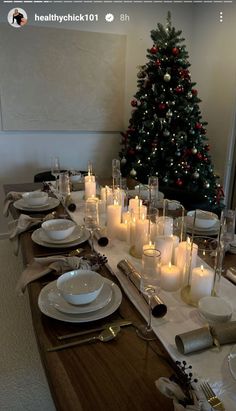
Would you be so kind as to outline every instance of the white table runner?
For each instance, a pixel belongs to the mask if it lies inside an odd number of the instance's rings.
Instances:
[[[200,379],[207,380],[210,384],[216,393],[222,400],[227,411],[236,411],[236,382],[231,375],[228,364],[228,355],[232,349],[233,345],[226,345],[221,347],[220,351],[216,348],[197,353],[193,353],[186,356],[181,355],[178,351],[175,344],[175,335],[179,334],[199,328],[206,324],[199,314],[197,309],[184,303],[181,299],[179,291],[173,293],[161,291],[160,296],[168,307],[168,311],[165,317],[161,319],[152,318],[152,327],[156,334],[163,344],[173,360],[184,360],[190,365],[192,365],[194,374]],[[127,258],[134,265],[137,270],[141,270],[141,260],[136,259],[129,254],[129,245],[124,242],[117,240],[113,240],[104,248],[95,245],[96,250],[108,257],[108,263],[112,271],[116,276],[125,292],[142,315],[147,321],[148,315],[148,307],[142,296],[138,293],[135,287],[116,266],[121,260]],[[236,287],[224,278],[222,278],[220,288],[220,296],[229,301],[233,307],[233,313],[232,320],[236,320]],[[76,212],[70,213],[72,219],[81,225],[81,214],[77,207]],[[83,192],[72,193],[73,199],[78,200],[83,198]]]

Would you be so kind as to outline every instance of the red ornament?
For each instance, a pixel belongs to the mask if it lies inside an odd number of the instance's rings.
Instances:
[[[201,130],[200,129],[202,128],[202,124],[198,122],[195,124],[195,129]]]
[[[175,56],[179,55],[180,50],[179,49],[178,47],[173,47],[172,50],[173,55]]]
[[[203,157],[201,153],[197,153],[196,157],[197,157],[200,161]]]
[[[158,51],[158,47],[154,46],[150,49],[150,51],[152,54],[156,54]]]
[[[155,65],[158,67],[162,66],[161,65],[161,61],[158,59],[157,61],[156,59]]]
[[[178,86],[175,88],[175,92],[178,94],[180,94],[184,91],[183,86]]]
[[[166,108],[166,104],[164,103],[160,103],[158,106],[160,110],[164,110]]]
[[[132,156],[133,155],[135,154],[135,150],[131,148],[131,149],[128,150],[128,154]]]
[[[196,89],[192,89],[191,91],[193,96],[197,96],[198,92]]]
[[[177,186],[181,187],[183,184],[183,180],[181,178],[177,178],[176,183]]]
[[[222,197],[223,199],[224,197],[224,192],[222,187],[220,185],[217,189],[217,203],[220,203]]]
[[[181,77],[181,78],[188,79],[189,79],[190,75],[189,74],[189,70],[185,69],[181,69],[179,72],[179,73]]]
[[[210,149],[210,145],[208,144],[204,146],[204,149],[207,151],[211,150]]]
[[[136,107],[137,105],[137,101],[138,100],[134,99],[132,100],[131,101],[131,106]]]

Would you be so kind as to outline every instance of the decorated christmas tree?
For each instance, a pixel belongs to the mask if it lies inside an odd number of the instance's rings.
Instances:
[[[171,187],[198,194],[211,209],[219,208],[223,194],[214,171],[209,152],[210,147],[207,141],[206,130],[207,123],[203,121],[199,107],[200,100],[194,83],[191,79],[189,57],[186,47],[183,43],[185,39],[181,37],[182,31],[178,31],[172,26],[170,13],[168,13],[166,28],[158,22],[156,30],[151,30],[152,47],[147,50],[147,63],[139,68],[138,77],[138,90],[130,103],[133,108],[128,129],[122,133],[121,150],[120,154],[122,171],[122,175],[136,177],[141,183],[146,183],[150,175],[158,176],[160,185]]]

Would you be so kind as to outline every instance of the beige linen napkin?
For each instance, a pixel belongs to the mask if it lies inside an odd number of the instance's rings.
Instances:
[[[8,193],[5,198],[3,208],[3,215],[6,217],[8,217],[9,213],[9,208],[12,203],[21,198],[23,193],[22,192],[18,192],[12,191]]]
[[[22,273],[17,283],[16,290],[19,295],[23,295],[26,288],[27,284],[53,271],[58,275],[71,270],[80,269],[91,269],[91,268],[88,262],[82,258],[78,257],[51,256],[47,257],[35,258],[33,262],[27,266],[27,267]]]
[[[19,219],[9,222],[10,235],[9,238],[13,243],[14,249],[14,254],[18,256],[19,248],[19,235],[34,226],[39,224],[45,220],[46,219],[54,218],[53,214],[49,213],[48,215],[43,218],[30,217],[30,216],[23,214],[20,215]]]

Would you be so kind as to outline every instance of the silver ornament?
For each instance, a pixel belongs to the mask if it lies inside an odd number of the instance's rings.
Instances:
[[[137,174],[136,170],[134,168],[130,171],[130,175],[133,177],[135,177]]]
[[[166,137],[168,137],[170,135],[170,131],[166,129],[163,131],[163,135]]]
[[[192,149],[192,153],[195,154],[197,153],[197,151],[196,147],[193,147]]]
[[[199,174],[198,172],[194,172],[193,177],[196,179],[198,179],[200,175]]]
[[[120,164],[124,164],[122,165],[126,164],[127,161],[125,157],[123,157],[120,162],[122,163]]]
[[[171,79],[171,75],[169,73],[165,73],[164,77],[164,81],[167,82],[169,82]]]
[[[169,109],[166,114],[167,119],[168,118],[171,118],[173,115],[172,111]]]

